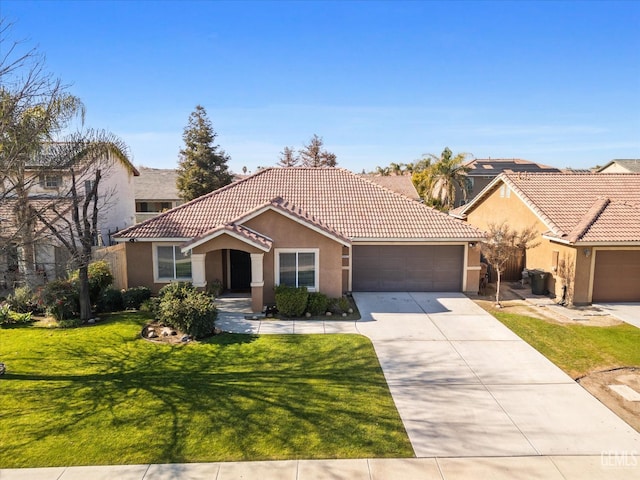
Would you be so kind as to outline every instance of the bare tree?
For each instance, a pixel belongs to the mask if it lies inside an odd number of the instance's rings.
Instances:
[[[493,267],[497,274],[496,297],[496,306],[501,306],[500,301],[500,296],[501,276],[506,265],[513,256],[520,255],[522,252],[539,245],[535,240],[538,235],[534,227],[528,227],[519,232],[510,228],[506,221],[499,224],[490,224],[485,242],[481,246],[481,250],[488,263]]]
[[[24,50],[21,42],[11,42],[8,38],[12,25],[0,19],[0,42],[3,46],[0,65],[0,200],[7,199],[6,203],[11,205],[8,217],[0,221],[0,250],[5,250],[10,245],[18,245],[26,282],[31,283],[35,276],[35,235],[38,231],[34,212],[42,202],[33,202],[30,197],[32,186],[40,181],[42,172],[54,166],[48,164],[49,158],[43,150],[75,117],[84,121],[84,106],[78,98],[67,93],[66,88],[60,81],[45,71],[44,58],[34,49]]]
[[[560,304],[572,306],[573,305],[574,289],[573,280],[575,276],[575,263],[571,257],[565,253],[559,262],[558,267],[558,275],[562,282],[563,292],[563,296]]]
[[[130,168],[131,164],[127,147],[121,139],[107,132],[91,130],[74,134],[56,145],[52,152],[56,161],[67,166],[71,175],[71,182],[69,189],[63,197],[53,200],[43,210],[32,210],[38,219],[64,247],[73,259],[79,271],[80,318],[83,322],[89,319],[91,314],[91,305],[89,293],[88,268],[92,258],[92,250],[98,230],[99,212],[107,208],[108,198],[116,192],[103,192],[101,197],[100,183],[115,163],[121,163]]]

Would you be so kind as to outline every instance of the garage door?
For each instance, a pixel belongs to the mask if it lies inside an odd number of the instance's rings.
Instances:
[[[593,292],[592,298],[593,302],[640,302],[640,250],[617,251],[611,250],[596,250]]]
[[[378,246],[362,245],[353,247],[353,291],[461,291],[464,248],[463,246],[418,246],[414,245],[406,246]]]

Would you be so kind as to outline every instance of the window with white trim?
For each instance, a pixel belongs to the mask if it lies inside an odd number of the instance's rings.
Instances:
[[[155,256],[154,261],[155,261],[156,281],[170,281],[179,280],[188,281],[192,280],[191,261],[190,251],[186,253],[182,253],[179,245],[156,245],[154,249]]]
[[[306,287],[310,291],[317,291],[318,287],[319,269],[318,265],[319,249],[276,249],[275,254],[276,266],[275,270],[276,276],[275,280],[277,285],[285,285],[295,287]]]

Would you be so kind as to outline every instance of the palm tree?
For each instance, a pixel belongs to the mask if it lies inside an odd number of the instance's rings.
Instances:
[[[439,157],[432,154],[426,154],[426,159],[433,160],[424,171],[421,185],[423,194],[427,203],[446,211],[450,210],[455,204],[456,187],[458,187],[462,193],[465,201],[470,190],[469,181],[467,175],[469,169],[464,163],[468,154],[464,153],[460,153],[454,156],[448,147],[443,150]]]

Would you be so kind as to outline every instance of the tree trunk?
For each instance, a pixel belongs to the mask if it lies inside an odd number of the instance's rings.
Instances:
[[[79,293],[80,315],[80,320],[85,324],[91,317],[91,304],[89,288],[88,273],[88,264],[83,258],[79,270]]]
[[[496,306],[500,306],[500,300],[499,293],[500,295],[501,277],[501,270],[496,268],[497,272],[497,276],[496,291]]]

